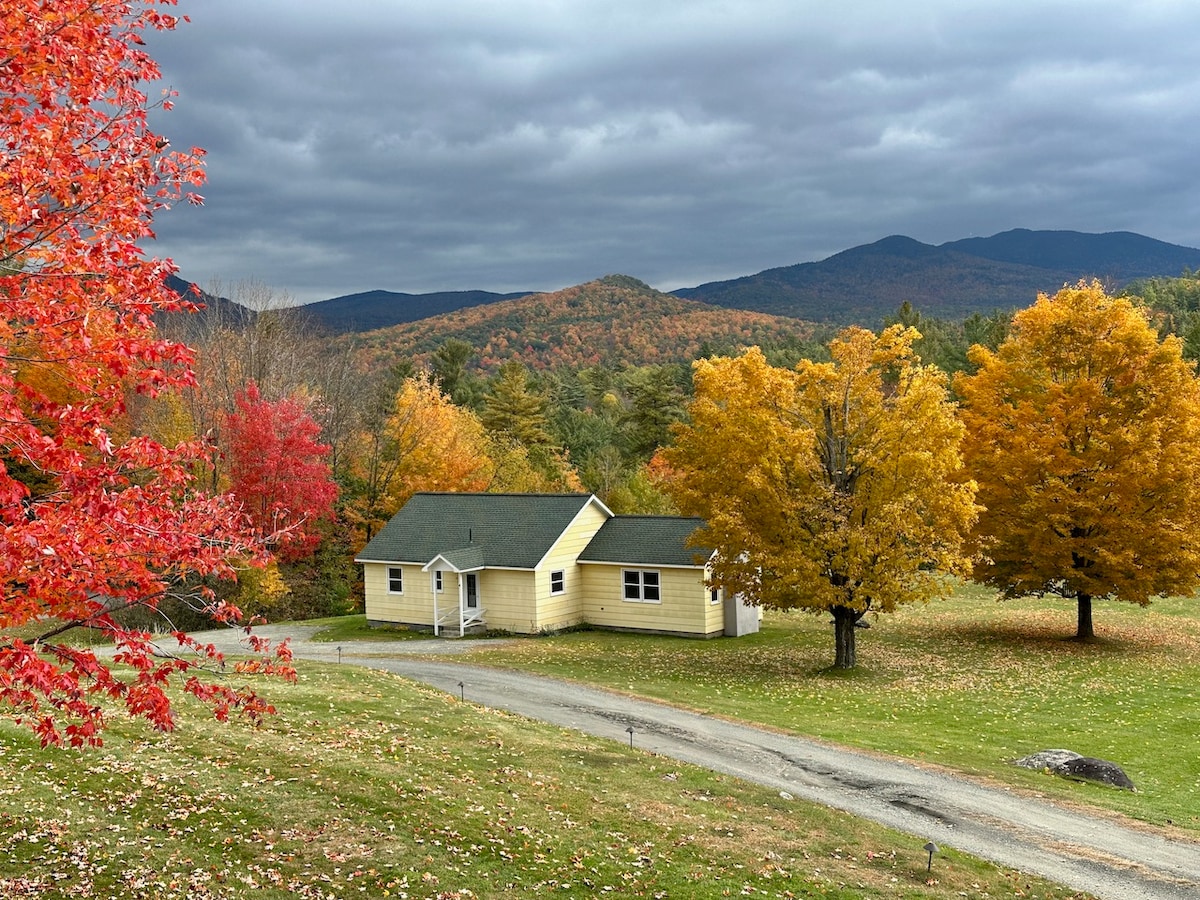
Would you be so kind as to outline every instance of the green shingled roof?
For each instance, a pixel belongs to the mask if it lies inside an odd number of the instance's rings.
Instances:
[[[709,549],[690,546],[687,542],[692,533],[704,523],[702,519],[664,516],[645,516],[631,515],[615,517],[607,520],[579,557],[580,562],[624,563],[634,565],[673,566],[703,566],[711,554]]]
[[[478,547],[486,567],[533,569],[588,502],[600,503],[588,494],[523,494],[417,493],[405,505],[367,545],[357,558],[359,562],[427,563],[440,553]]]

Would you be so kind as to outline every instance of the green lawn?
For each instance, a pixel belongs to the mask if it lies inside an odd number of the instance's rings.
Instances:
[[[103,647],[112,645],[112,639],[104,634],[98,629],[83,627],[73,627],[50,639],[54,642],[76,647]],[[56,628],[62,621],[55,619],[44,619],[25,623],[19,627],[3,629],[0,633],[0,641],[6,642],[15,639],[31,642]]]
[[[952,599],[904,609],[859,632],[859,669],[849,673],[832,672],[833,637],[827,616],[768,613],[761,633],[743,638],[703,641],[601,632],[580,632],[508,643],[472,654],[471,661],[568,677],[666,701],[717,715],[743,719],[838,742],[948,766],[1056,796],[1100,805],[1155,823],[1200,830],[1200,600],[1170,598],[1145,609],[1121,603],[1098,603],[1096,610],[1097,643],[1082,644],[1066,640],[1074,631],[1074,605],[1061,601],[996,601],[992,592],[966,584]],[[1071,782],[1010,766],[1010,760],[1046,748],[1066,748],[1120,763],[1138,787],[1137,794]]]
[[[316,626],[320,629],[311,637],[314,642],[332,643],[346,641],[366,641],[379,642],[433,639],[432,633],[413,630],[403,626],[368,626],[365,615],[338,616],[312,620],[306,620],[298,624],[309,626]]]
[[[178,730],[156,735],[140,723],[116,718],[102,750],[83,752],[39,749],[24,730],[0,724],[0,897],[201,898],[520,898],[536,896],[713,898],[731,896],[834,898],[1067,898],[1079,895],[946,851],[927,874],[923,841],[612,742],[477,707],[381,672],[302,661],[297,685],[262,680],[259,688],[280,710],[258,730],[238,722],[218,725],[186,700],[180,701]]]
[[[169,736],[117,717],[102,750],[84,753],[40,749],[18,726],[0,723],[0,897],[238,898],[619,896],[672,897],[1073,897],[1073,893],[946,851],[926,874],[922,841],[622,745],[484,709],[386,674],[301,660],[297,685],[263,680],[261,689],[280,711],[260,728],[214,723],[188,699],[179,700],[179,728]],[[1117,809],[1148,820],[1199,831],[1200,611],[1192,600],[1165,600],[1146,610],[1102,603],[1097,611],[1098,644],[1063,641],[1074,625],[1069,603],[997,602],[979,588],[965,587],[953,600],[904,610],[859,633],[859,671],[831,673],[832,633],[824,617],[770,614],[760,635],[708,642],[595,632],[478,644],[470,660],[563,675],[708,711],[949,766],[1057,796]],[[1062,746],[1121,762],[1140,788],[1136,794],[1069,782],[1008,766],[1008,760],[1033,750]],[[332,623],[334,641],[382,637],[352,617]]]

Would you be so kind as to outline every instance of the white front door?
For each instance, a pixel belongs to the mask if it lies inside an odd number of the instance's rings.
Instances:
[[[473,612],[479,610],[479,602],[477,580],[477,575],[474,573],[465,573],[465,579],[464,610]]]

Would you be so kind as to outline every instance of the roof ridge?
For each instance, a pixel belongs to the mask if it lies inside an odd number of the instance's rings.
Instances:
[[[562,498],[566,499],[587,498],[594,495],[590,492],[571,492],[567,493],[557,492],[474,492],[452,491],[417,491],[413,496],[423,495],[428,496],[453,496],[477,498],[489,497],[502,498],[522,497],[537,498]]]
[[[614,514],[613,518],[620,519],[631,519],[635,518],[648,519],[692,520],[699,521],[703,521],[702,517],[696,516],[688,516],[667,514],[645,513],[622,513],[620,514]]]

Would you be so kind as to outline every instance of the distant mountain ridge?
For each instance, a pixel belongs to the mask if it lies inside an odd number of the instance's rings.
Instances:
[[[986,237],[971,237],[933,246],[899,234],[845,250],[823,260],[767,269],[759,273],[670,292],[677,297],[728,309],[752,311],[822,323],[877,326],[906,300],[922,313],[950,319],[1029,306],[1040,292],[1051,292],[1082,278],[1099,278],[1113,291],[1139,278],[1179,275],[1184,269],[1200,270],[1200,249],[1171,244],[1131,232],[1088,233],[1072,231],[1014,229]],[[522,298],[536,293],[471,290],[417,294],[378,290],[336,297],[297,308],[332,334],[359,333],[415,322],[452,312]]]
[[[1127,232],[1092,234],[1069,231],[1036,231],[1017,229],[984,238],[968,238],[936,246],[895,235],[841,252],[821,261],[771,269],[753,275],[674,291],[676,295],[724,307],[753,310],[823,322],[876,324],[907,299],[921,312],[946,318],[959,318],[974,313],[1030,306],[1039,292],[1052,292],[1079,279],[1097,277],[1115,290],[1141,277],[1178,275],[1185,269],[1200,268],[1200,251]]]
[[[524,297],[536,292],[530,291],[503,293],[475,290],[415,294],[382,290],[372,290],[308,304],[302,307],[303,312],[332,333],[363,332],[419,320],[465,308]]]
[[[1104,277],[1109,267],[1116,266],[1112,274],[1126,281],[1165,274],[1178,275],[1184,266],[1192,268],[1200,250],[1164,242],[1138,234],[1124,231],[1094,234],[1069,231],[1032,231],[1028,229],[1013,229],[988,238],[972,237],[943,244],[940,248],[958,251],[993,260],[1040,267],[1055,270],[1075,270],[1083,266],[1099,277]]]

